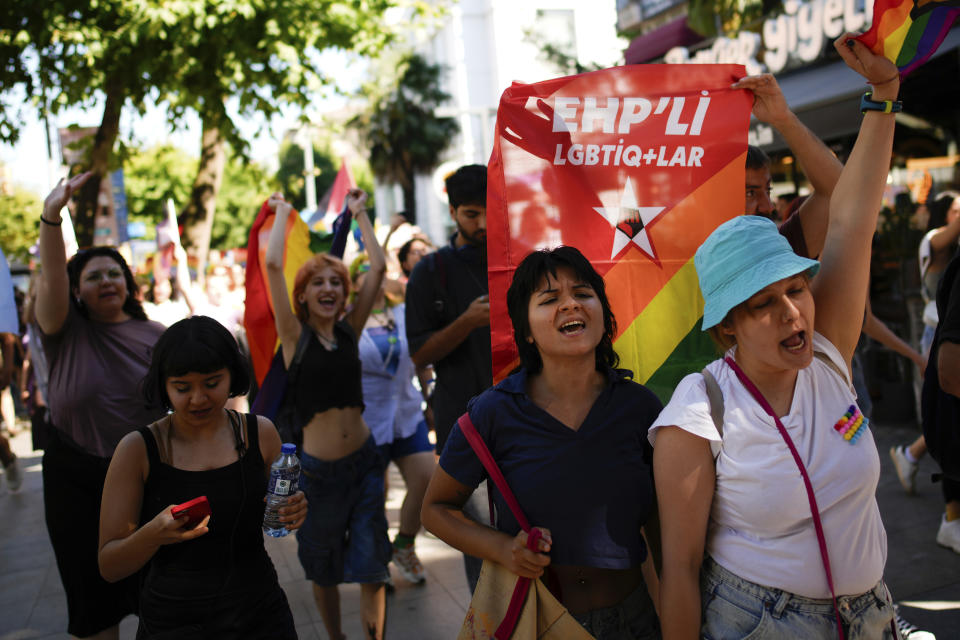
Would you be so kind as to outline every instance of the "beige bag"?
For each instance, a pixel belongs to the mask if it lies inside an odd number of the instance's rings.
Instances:
[[[489,639],[506,640],[533,640],[537,639],[558,640],[592,640],[593,636],[580,625],[539,579],[533,581],[519,577],[501,565],[488,560],[484,560],[476,588],[457,640]],[[491,454],[471,421],[469,414],[465,413],[457,421],[464,435],[503,496],[522,529],[529,534],[527,547],[535,550],[542,531],[531,528],[516,499]],[[493,505],[490,497],[491,521],[493,525]]]
[[[501,565],[485,559],[476,588],[457,640],[485,640],[495,637],[495,632],[505,617],[518,577]],[[553,595],[539,579],[532,582],[516,625],[510,638],[514,640],[592,640],[593,638]]]

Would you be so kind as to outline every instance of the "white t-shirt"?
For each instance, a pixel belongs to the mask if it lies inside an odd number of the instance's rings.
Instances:
[[[776,425],[723,360],[717,360],[706,367],[716,377],[724,398],[724,426],[722,443],[712,419],[703,376],[699,373],[686,376],[677,387],[671,399],[649,430],[649,440],[654,447],[659,426],[675,425],[692,434],[709,440],[716,459],[716,488],[712,504],[706,544],[707,552],[721,565],[748,581],[811,598],[830,598],[806,490],[796,464]],[[888,543],[875,497],[880,469],[878,451],[869,429],[852,445],[833,426],[857,400],[848,383],[823,361],[815,357],[811,365],[799,371],[790,413],[780,418],[806,467],[818,503],[837,596],[859,594],[869,590],[882,578]],[[820,334],[814,334],[813,346],[845,371],[847,367],[835,346]]]

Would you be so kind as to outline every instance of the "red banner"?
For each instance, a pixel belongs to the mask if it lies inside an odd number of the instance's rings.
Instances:
[[[570,244],[581,250],[604,277],[619,329],[614,343],[625,368],[633,369],[636,380],[645,384],[669,361],[685,372],[705,358],[699,347],[685,357],[677,348],[689,338],[697,342],[702,305],[693,264],[694,251],[717,225],[744,211],[744,167],[752,94],[728,87],[746,73],[741,65],[634,65],[567,77],[529,85],[515,84],[503,93],[499,107],[493,153],[489,164],[487,222],[494,379],[500,380],[518,363],[505,299],[515,266],[532,250]]]

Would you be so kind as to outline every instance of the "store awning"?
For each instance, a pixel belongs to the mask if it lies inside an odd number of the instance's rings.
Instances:
[[[688,28],[686,22],[686,16],[681,16],[647,33],[634,38],[624,53],[625,64],[638,64],[647,62],[661,57],[673,47],[682,46],[688,46],[704,40],[703,36]]]

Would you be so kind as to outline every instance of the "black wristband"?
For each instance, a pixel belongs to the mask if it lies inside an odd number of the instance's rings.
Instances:
[[[47,220],[42,214],[40,217],[40,221],[45,224],[52,226],[57,226],[57,227],[61,226],[62,222],[62,218],[60,222],[53,222],[49,220]]]

